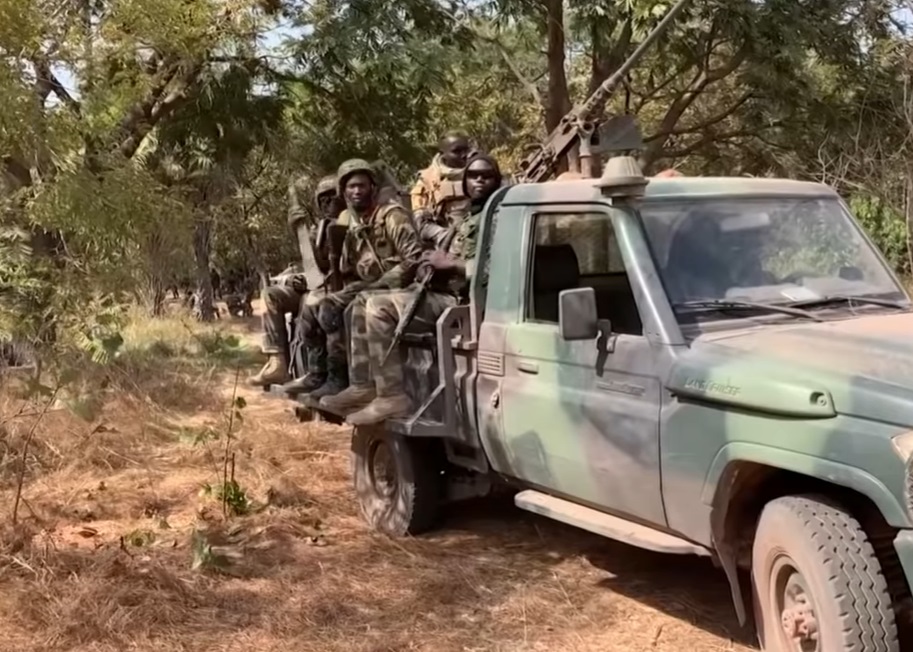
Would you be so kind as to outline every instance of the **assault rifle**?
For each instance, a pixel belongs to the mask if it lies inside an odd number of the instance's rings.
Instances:
[[[328,270],[321,288],[333,293],[342,289],[341,274],[339,267],[342,254],[343,245],[347,231],[347,227],[336,224],[335,220],[326,220],[318,232],[318,249],[327,252],[328,262]]]
[[[592,156],[602,152],[640,149],[643,144],[632,116],[619,116],[605,123],[600,114],[617,87],[631,71],[646,52],[688,4],[691,0],[679,0],[669,12],[613,74],[603,82],[589,98],[562,118],[560,122],[537,151],[523,160],[514,179],[517,183],[537,183],[547,181],[554,173],[557,165],[578,143],[582,174],[587,177],[592,177]]]

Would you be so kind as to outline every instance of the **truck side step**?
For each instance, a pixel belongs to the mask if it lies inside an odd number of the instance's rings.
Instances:
[[[702,556],[710,556],[710,551],[703,547],[673,535],[552,496],[533,490],[525,490],[515,496],[515,505],[524,510],[550,518],[624,543],[657,552],[671,554],[690,554]]]

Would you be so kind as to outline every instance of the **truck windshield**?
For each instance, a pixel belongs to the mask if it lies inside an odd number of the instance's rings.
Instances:
[[[716,300],[734,300],[777,305],[810,305],[829,297],[867,297],[902,302],[906,298],[876,253],[859,231],[842,203],[836,198],[801,198],[789,197],[733,198],[646,201],[640,210],[647,236],[671,303],[688,312],[687,305]]]

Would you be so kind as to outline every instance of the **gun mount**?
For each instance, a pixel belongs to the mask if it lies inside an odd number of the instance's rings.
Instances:
[[[691,0],[679,0],[669,12],[613,74],[602,83],[592,95],[566,115],[562,119],[538,150],[522,161],[514,180],[520,183],[537,183],[545,181],[554,174],[559,161],[578,146],[582,173],[586,177],[593,177],[592,157],[604,153],[642,149],[642,140],[632,116],[623,115],[606,121],[599,114],[621,82],[630,72],[646,52],[685,8]]]

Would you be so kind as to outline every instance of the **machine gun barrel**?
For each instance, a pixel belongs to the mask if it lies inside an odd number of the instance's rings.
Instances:
[[[535,183],[547,180],[553,174],[557,164],[583,136],[589,137],[593,132],[595,125],[588,124],[594,112],[605,104],[617,87],[639,61],[646,52],[684,9],[691,0],[679,0],[666,15],[635,50],[612,75],[602,82],[595,92],[563,118],[538,151],[523,161],[515,178],[518,183]]]

